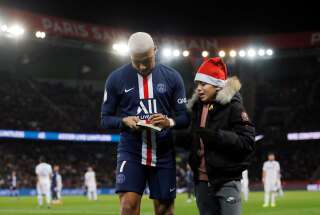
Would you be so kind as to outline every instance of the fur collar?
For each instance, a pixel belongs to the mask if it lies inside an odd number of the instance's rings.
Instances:
[[[216,100],[219,103],[223,105],[230,103],[233,97],[241,88],[241,84],[239,80],[236,76],[234,76],[227,79],[224,87],[217,93]],[[190,99],[188,101],[187,106],[189,110],[191,110],[193,106],[198,100],[198,96],[196,92],[194,92],[194,93]]]

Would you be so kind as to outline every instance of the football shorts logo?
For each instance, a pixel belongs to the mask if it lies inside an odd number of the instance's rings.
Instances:
[[[119,184],[123,184],[125,181],[125,175],[123,174],[118,174],[116,178],[116,183]]]

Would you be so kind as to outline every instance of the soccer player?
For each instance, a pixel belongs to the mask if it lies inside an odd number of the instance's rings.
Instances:
[[[243,193],[244,201],[246,202],[248,201],[249,189],[249,183],[248,174],[248,170],[244,170],[242,173],[241,188],[241,189]]]
[[[263,167],[262,177],[262,181],[264,185],[264,189],[265,193],[264,198],[264,202],[263,207],[267,207],[269,206],[270,196],[271,193],[271,207],[275,207],[276,205],[276,198],[277,192],[280,187],[280,168],[279,161],[278,163],[275,159],[275,155],[273,153],[269,153],[268,156],[268,161],[264,162]]]
[[[11,180],[10,192],[11,190],[11,196],[15,196],[18,197],[19,195],[19,193],[17,185],[17,178],[15,170],[14,172],[13,170],[10,178]]]
[[[173,69],[156,62],[155,58],[156,48],[153,39],[149,34],[142,32],[138,32],[131,35],[128,42],[129,51],[132,62],[117,69],[110,74],[106,82],[102,112],[101,125],[107,129],[121,129],[120,142],[118,146],[116,181],[116,191],[120,197],[120,208],[122,215],[136,215],[140,214],[140,210],[141,198],[147,182],[150,190],[150,198],[154,200],[154,210],[156,215],[163,214],[173,214],[174,204],[176,193],[175,155],[173,147],[172,128],[183,128],[187,127],[189,123],[189,119],[186,108],[186,100],[184,84],[179,73]],[[148,123],[163,129],[159,132],[146,128],[141,128],[136,124],[139,122]],[[119,108],[119,114],[116,113]]]
[[[89,200],[97,200],[97,188],[95,172],[94,172],[92,167],[88,167],[88,169],[84,176],[85,180],[85,185],[87,189],[87,196]]]
[[[45,162],[45,158],[44,157],[40,157],[39,159],[39,163],[36,167],[35,171],[37,176],[37,189],[38,201],[38,205],[41,206],[43,205],[43,195],[45,195],[46,199],[46,203],[48,208],[50,208],[51,200],[51,194],[50,190],[51,186],[52,168],[51,165]]]
[[[60,174],[59,173],[59,167],[60,166],[56,165],[54,167],[54,172],[52,178],[52,183],[51,187],[52,197],[53,201],[51,202],[54,204],[59,204],[61,203],[61,199],[62,183],[62,178]]]

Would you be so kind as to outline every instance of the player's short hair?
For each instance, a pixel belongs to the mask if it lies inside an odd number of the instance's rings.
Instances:
[[[142,32],[137,32],[133,34],[129,37],[128,44],[129,52],[132,54],[139,54],[144,53],[151,49],[151,48],[155,48],[154,42],[152,38],[148,33]]]

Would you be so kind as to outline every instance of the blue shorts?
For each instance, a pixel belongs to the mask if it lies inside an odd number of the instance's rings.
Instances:
[[[116,193],[134,192],[142,195],[146,187],[146,184],[148,184],[150,192],[150,198],[160,200],[170,200],[176,197],[176,168],[167,168],[151,167],[143,165],[138,163],[125,161],[120,161],[117,166],[116,185]]]

